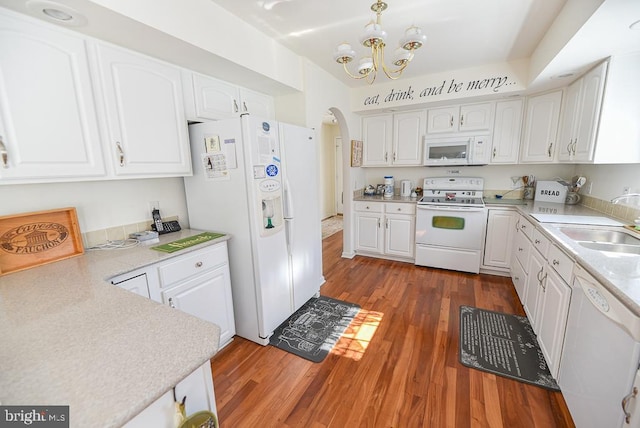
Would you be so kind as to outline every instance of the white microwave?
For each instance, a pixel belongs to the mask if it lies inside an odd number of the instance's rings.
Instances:
[[[463,136],[439,138],[431,138],[425,137],[424,146],[424,150],[423,165],[428,166],[463,165],[485,165],[489,163],[491,150],[491,135],[480,135],[478,136]]]

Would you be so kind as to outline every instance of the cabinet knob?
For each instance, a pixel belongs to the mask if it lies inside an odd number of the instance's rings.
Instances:
[[[237,113],[239,112],[239,108],[236,100],[234,98],[233,102],[234,108],[234,112]]]
[[[548,148],[548,157],[551,158],[552,156],[552,154],[553,142],[550,142]]]
[[[631,417],[631,413],[627,410],[627,406],[631,398],[635,398],[638,394],[638,389],[637,387],[633,387],[632,391],[626,396],[623,399],[621,405],[622,403],[622,408],[625,416],[625,420],[628,425],[630,422]]]
[[[399,207],[398,209],[397,207],[397,211],[402,211],[402,208]]]
[[[557,260],[555,258],[552,262],[553,265],[556,266],[560,264],[561,263]]]
[[[460,122],[460,126],[463,126],[464,124],[464,115],[461,115]]]
[[[195,263],[195,267],[198,268],[202,267],[203,266],[203,262],[202,261],[198,261],[200,262]]]
[[[246,104],[247,103],[243,101],[243,110],[244,112],[248,112],[248,108]]]
[[[521,248],[520,246],[518,249],[519,252],[522,252],[523,250],[522,246]]]
[[[540,244],[541,241],[537,239],[534,240],[535,244]]]
[[[175,309],[175,305],[173,301],[173,298],[170,297],[168,300],[168,303],[170,307]]]
[[[494,146],[493,151],[493,158],[497,157],[496,156],[496,149]]]
[[[8,153],[5,146],[1,135],[0,137],[0,154],[3,168],[8,168]]]

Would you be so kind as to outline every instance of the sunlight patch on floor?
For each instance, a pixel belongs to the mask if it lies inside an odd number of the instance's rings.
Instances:
[[[383,317],[383,313],[361,309],[332,350],[331,353],[337,355],[349,358],[358,361],[362,358],[374,335]]]

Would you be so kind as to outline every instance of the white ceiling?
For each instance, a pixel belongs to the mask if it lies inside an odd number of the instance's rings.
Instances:
[[[388,35],[388,56],[392,54],[407,27],[411,25],[420,26],[428,38],[426,44],[416,52],[415,58],[403,76],[411,77],[525,58],[529,58],[567,0],[415,0],[411,1],[387,0],[388,7],[382,16],[382,24]],[[301,55],[305,56],[350,86],[358,86],[364,83],[346,77],[342,67],[333,61],[332,55],[336,45],[342,42],[350,42],[360,58],[367,52],[358,41],[364,27],[376,15],[369,9],[374,0],[211,0]],[[356,61],[349,67],[355,72]]]
[[[388,6],[382,17],[382,25],[388,34],[389,56],[395,48],[407,27],[411,25],[420,26],[428,38],[427,43],[417,51],[414,59],[404,74],[405,78],[508,61],[530,58],[566,3],[571,2],[581,8],[579,0],[387,0]],[[347,77],[341,66],[333,61],[332,55],[336,45],[342,42],[350,42],[360,58],[367,52],[358,42],[363,26],[376,16],[369,8],[375,0],[211,0],[278,41],[300,55],[306,57],[348,85],[355,87],[365,83]],[[554,59],[544,74],[545,80],[554,75],[583,70],[595,62],[611,54],[640,50],[640,31],[629,31],[629,24],[640,19],[640,0],[606,0],[598,11]],[[356,64],[350,63],[350,68],[354,73]]]

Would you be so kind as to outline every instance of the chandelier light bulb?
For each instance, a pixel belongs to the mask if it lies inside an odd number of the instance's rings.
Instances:
[[[371,21],[365,26],[364,31],[360,39],[361,44],[366,47],[370,47],[375,45],[379,45],[385,42],[387,37],[387,33],[383,30],[381,25],[375,22]]]
[[[341,43],[343,44],[338,45],[334,54],[334,60],[339,63],[347,63],[351,61],[355,58],[356,53],[352,48],[350,44],[346,43]]]
[[[371,57],[364,57],[360,59],[359,64],[358,71],[360,75],[366,75],[370,73],[373,69],[373,61]]]
[[[403,48],[407,50],[414,50],[419,48],[426,42],[427,38],[419,27],[411,26],[406,29],[405,34],[403,38],[400,43]]]
[[[413,58],[413,52],[407,50],[402,47],[398,47],[394,52],[393,64],[397,66],[402,66],[407,63],[411,61]]]

